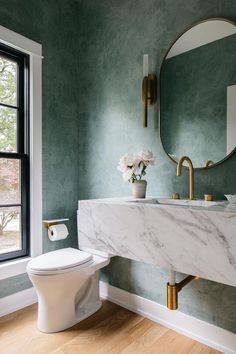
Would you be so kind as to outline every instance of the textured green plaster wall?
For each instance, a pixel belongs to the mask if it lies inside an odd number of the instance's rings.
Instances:
[[[80,64],[83,70],[79,72],[80,81],[79,96],[79,151],[78,162],[80,167],[79,192],[80,198],[89,198],[131,195],[130,185],[123,182],[116,168],[118,158],[127,152],[138,151],[142,148],[148,148],[155,152],[157,162],[155,167],[147,170],[148,195],[170,195],[174,191],[178,191],[185,197],[188,192],[188,177],[186,171],[182,177],[176,177],[176,166],[165,154],[161,145],[159,134],[157,105],[150,110],[148,129],[142,128],[142,108],[140,100],[140,90],[142,75],[142,55],[147,52],[152,57],[158,74],[165,53],[175,38],[194,22],[210,17],[225,17],[236,21],[236,1],[210,0],[206,1],[198,0],[115,0],[111,1],[101,0],[80,1],[80,13],[79,17],[81,41],[79,51],[84,54],[80,57]],[[236,288],[231,287],[203,280],[199,280],[188,285],[181,294],[179,310],[183,312],[227,329],[236,332]],[[166,271],[156,267],[116,257],[101,275],[103,279],[113,285],[163,304],[165,303],[165,285],[168,275]],[[236,154],[221,165],[205,171],[196,171],[195,178],[197,197],[202,197],[205,192],[213,193],[217,198],[222,198],[224,193],[236,193]]]
[[[10,0],[0,0],[0,25],[4,26],[42,44],[43,52],[43,144],[43,218],[55,218],[66,217],[70,218],[68,225],[70,235],[66,240],[53,242],[48,239],[45,231],[43,231],[43,248],[44,252],[58,248],[72,246],[77,247],[76,208],[77,210],[79,172],[77,160],[79,152],[78,147],[78,59],[77,47],[78,43],[77,17],[79,12],[77,2],[72,0],[66,1],[28,0],[24,1]],[[29,287],[30,283],[27,274],[0,281],[0,298]]]
[[[186,155],[191,158],[194,166],[199,167],[205,166],[207,160],[220,161],[226,156],[226,151],[227,143],[226,139],[227,131],[227,87],[236,84],[236,72],[234,67],[236,60],[236,34],[221,39],[165,60],[162,66],[161,73],[161,138],[166,151],[179,157]]]

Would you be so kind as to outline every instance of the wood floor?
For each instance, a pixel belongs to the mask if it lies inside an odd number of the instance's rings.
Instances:
[[[54,334],[43,334],[36,329],[37,305],[33,305],[9,315],[0,318],[0,354],[90,354],[137,354],[141,353],[150,354],[215,354],[219,352],[164,327],[105,300],[102,309],[86,320],[66,331]]]

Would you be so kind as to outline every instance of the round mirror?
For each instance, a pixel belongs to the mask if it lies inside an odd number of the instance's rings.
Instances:
[[[194,168],[201,168],[211,166],[222,161],[232,153],[236,146],[236,25],[224,19],[210,19],[193,26],[176,40],[167,53],[162,63],[160,75],[160,133],[163,146],[166,152],[173,161],[177,162],[183,156],[187,155],[192,160]]]

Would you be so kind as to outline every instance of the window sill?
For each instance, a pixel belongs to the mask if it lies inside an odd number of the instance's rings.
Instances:
[[[1,264],[0,265],[0,280],[1,280],[18,275],[24,273],[26,273],[26,268],[28,263],[31,259],[31,257],[28,257],[20,259],[11,261],[7,261]]]

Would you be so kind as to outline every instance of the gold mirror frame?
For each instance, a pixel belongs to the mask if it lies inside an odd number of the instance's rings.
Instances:
[[[169,52],[173,46],[184,33],[196,26],[202,23],[215,20],[224,21],[229,23],[236,27],[236,23],[234,21],[221,17],[212,17],[206,19],[195,22],[184,30],[185,31],[181,32],[171,44],[165,54],[161,63],[159,74],[158,87],[159,97],[158,101],[159,129],[159,136],[163,149],[171,161],[173,161],[177,166],[177,162],[169,155],[164,146],[162,141],[161,134],[161,98],[160,100],[161,94],[161,73],[163,65],[164,62]],[[195,170],[201,170],[214,168],[216,166],[221,164],[231,157],[236,151],[236,145],[235,148],[227,155],[221,160],[213,164],[209,164],[208,166],[198,167],[194,167]],[[184,169],[189,167],[183,165]]]

